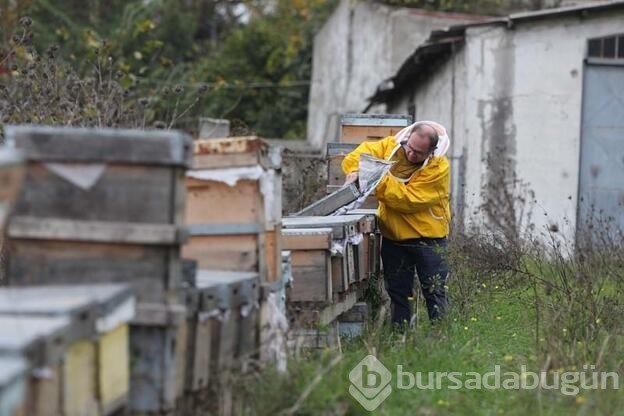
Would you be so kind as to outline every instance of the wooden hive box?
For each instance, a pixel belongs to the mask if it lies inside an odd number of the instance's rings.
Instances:
[[[285,229],[298,228],[331,228],[333,241],[331,263],[332,271],[331,275],[332,281],[332,295],[348,292],[350,284],[356,281],[359,275],[358,266],[355,255],[355,246],[359,245],[358,237],[359,233],[359,224],[362,216],[346,215],[328,216],[288,217],[283,218],[283,226]]]
[[[64,403],[74,405],[73,414],[80,413],[81,403],[88,403],[94,396],[97,401],[100,415],[108,415],[126,406],[129,387],[129,323],[135,313],[135,298],[130,286],[118,284],[95,284],[91,285],[16,287],[0,289],[0,315],[18,314],[32,316],[68,316],[79,325],[85,339],[83,343],[72,346],[66,355],[64,396]],[[70,369],[77,371],[88,370],[83,374],[69,374]],[[82,397],[74,397],[78,392],[83,392]],[[93,379],[84,379],[93,375]],[[95,361],[89,360],[94,355]]]
[[[183,289],[187,312],[187,332],[185,377],[182,389],[189,392],[197,392],[207,388],[211,378],[213,332],[214,320],[222,316],[218,304],[226,310],[229,305],[230,291],[227,285],[214,281],[198,278],[196,268],[191,273],[187,273],[186,279],[187,286]],[[224,341],[231,342],[232,337],[223,337]],[[203,309],[207,307],[211,309],[207,311]]]
[[[281,223],[281,150],[256,137],[233,138],[198,140],[194,142],[194,152],[193,169],[187,173],[187,208],[186,215],[191,237],[184,249],[184,257],[197,260],[199,268],[207,269],[258,272],[262,280],[270,282],[279,281],[281,276],[281,248],[280,233]]]
[[[175,410],[177,400],[182,393],[181,384],[185,377],[187,342],[186,308],[181,304],[142,303],[137,305],[137,314],[130,326],[130,384],[128,406],[130,414],[169,414]]]
[[[213,288],[209,290],[203,290],[200,305],[202,319],[211,319],[211,356],[210,371],[215,374],[235,368],[240,368],[245,362],[259,351],[259,322],[258,305],[260,298],[260,284],[258,274],[254,272],[240,272],[209,270],[198,270],[197,283],[198,288]]]
[[[361,220],[360,225],[360,230],[363,236],[363,240],[358,253],[358,260],[360,275],[359,279],[364,280],[369,279],[372,275],[380,276],[380,269],[381,261],[380,256],[381,238],[376,215],[376,210],[372,209],[356,209],[348,212],[347,215],[355,215],[360,216]]]
[[[287,307],[287,292],[291,286],[292,280],[292,252],[289,250],[282,250],[282,281],[262,285],[261,290],[260,315],[260,359],[262,363],[270,363],[276,366],[278,370],[286,370],[287,358],[286,340],[288,328],[288,324],[286,315]],[[283,238],[283,229],[282,231],[282,241],[283,245],[287,244]]]
[[[97,386],[98,385],[97,346],[93,340],[96,336],[96,323],[97,315],[96,304],[92,297],[46,287],[31,287],[29,288],[6,288],[0,289],[0,316],[51,317],[67,317],[70,323],[71,331],[67,338],[68,343],[61,367],[61,399],[63,414],[70,415],[99,415],[99,410]]]
[[[412,123],[412,117],[408,115],[385,115],[363,114],[343,114],[340,121],[341,127],[340,139],[339,142],[359,144],[364,141],[379,140],[397,133],[402,129]]]
[[[135,287],[139,302],[154,302],[171,301],[181,277],[180,246],[186,235],[183,221],[185,194],[184,173],[191,160],[190,137],[178,132],[21,126],[7,126],[6,131],[7,142],[22,150],[27,161],[25,178],[8,229],[8,273],[10,285],[50,284],[61,283],[129,282]]]
[[[290,251],[291,265],[291,270],[293,281],[287,292],[287,298],[289,302],[332,302],[333,294],[331,252],[332,242],[332,228],[285,228],[282,232],[283,247]]]
[[[67,347],[70,342],[71,324],[67,317],[48,317],[0,316],[0,356],[26,358],[30,369],[43,369],[43,372],[32,372],[28,379],[24,414],[30,416],[56,416],[64,412],[61,401],[62,381],[62,369],[61,364]]]
[[[0,416],[26,416],[26,392],[29,376],[29,368],[28,364],[23,358],[14,356],[0,356]]]
[[[116,284],[99,284],[97,285],[79,285],[73,286],[69,289],[70,293],[83,293],[93,298],[97,306],[96,330],[98,334],[96,341],[97,365],[97,384],[98,399],[102,415],[107,415],[127,407],[130,384],[130,364],[129,331],[130,322],[134,318],[136,310],[136,298],[134,292],[128,285]]]

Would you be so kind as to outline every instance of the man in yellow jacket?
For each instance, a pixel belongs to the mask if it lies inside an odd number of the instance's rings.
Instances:
[[[387,290],[392,302],[392,321],[401,327],[411,321],[411,307],[408,297],[412,296],[414,279],[416,270],[427,306],[429,318],[435,320],[445,315],[448,304],[446,286],[448,270],[443,254],[446,248],[450,221],[449,190],[450,186],[450,166],[445,154],[450,143],[444,127],[434,122],[417,122],[400,131],[396,136],[390,136],[375,142],[364,142],[343,159],[342,168],[347,176],[346,184],[358,179],[359,154],[366,153],[378,158],[395,162],[376,188],[374,194],[379,202],[378,215],[382,237],[381,253]]]

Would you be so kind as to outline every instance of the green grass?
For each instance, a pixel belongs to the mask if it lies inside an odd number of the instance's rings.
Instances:
[[[485,374],[500,365],[502,380],[506,371],[520,373],[523,364],[529,372],[537,372],[546,365],[553,371],[575,371],[586,365],[598,363],[603,371],[617,371],[624,385],[624,355],[622,338],[603,331],[586,342],[566,339],[566,330],[559,333],[544,333],[549,326],[543,324],[536,336],[536,294],[528,287],[505,289],[484,286],[470,303],[470,311],[462,314],[453,307],[445,322],[433,328],[427,321],[423,305],[419,307],[421,322],[416,329],[404,336],[384,327],[368,331],[361,337],[341,343],[342,353],[336,350],[310,351],[299,361],[290,360],[288,374],[279,375],[270,370],[260,373],[242,386],[250,414],[269,415],[288,413],[307,415],[328,414],[364,415],[370,413],[350,396],[348,373],[367,355],[372,352],[393,374],[391,395],[372,413],[386,415],[567,415],[624,414],[624,395],[621,390],[581,390],[578,395],[565,395],[560,390],[448,389],[419,390],[415,387],[409,390],[397,390],[396,365],[403,365],[403,372],[474,372]],[[330,369],[331,359],[340,361]],[[554,345],[562,347],[549,350]]]

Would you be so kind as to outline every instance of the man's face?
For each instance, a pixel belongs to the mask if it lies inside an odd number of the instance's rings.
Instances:
[[[409,161],[416,164],[424,162],[431,153],[430,146],[430,137],[436,133],[431,126],[423,125],[413,131],[408,140],[403,146],[405,150],[406,156]]]

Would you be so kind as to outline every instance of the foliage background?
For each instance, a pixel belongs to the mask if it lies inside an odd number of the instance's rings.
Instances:
[[[0,123],[39,123],[90,126],[161,127],[178,127],[193,133],[197,128],[198,116],[230,119],[234,135],[256,134],[269,138],[305,138],[308,98],[312,67],[312,44],[314,36],[337,5],[340,0],[20,0],[0,0],[0,89]],[[387,5],[473,13],[502,14],[519,9],[553,6],[560,0],[354,0],[375,2]],[[23,25],[23,16],[29,16],[30,25]],[[73,82],[63,82],[71,76]],[[80,90],[80,94],[67,88]]]
[[[91,86],[108,87],[99,81],[103,76],[122,89],[123,111],[136,115],[120,122],[97,123],[85,117],[72,125],[125,125],[144,127],[177,127],[192,131],[197,127],[197,116],[231,119],[235,134],[256,134],[271,138],[303,138],[305,133],[313,35],[333,9],[337,0],[280,0],[270,1],[248,0],[236,1],[214,0],[106,0],[36,0],[22,1],[0,0],[0,81],[11,92],[4,95],[3,122],[44,122],[48,124],[69,124],[66,120],[41,116],[28,100],[34,98],[25,90],[35,85],[45,94],[53,93],[33,75],[50,69],[66,78],[70,72],[83,81],[94,78]],[[26,28],[19,19],[28,15],[32,22]],[[50,47],[54,48],[54,61],[46,60]],[[108,102],[108,95],[99,93],[99,103]],[[56,93],[56,102],[71,94]],[[24,112],[26,102],[31,110]]]

